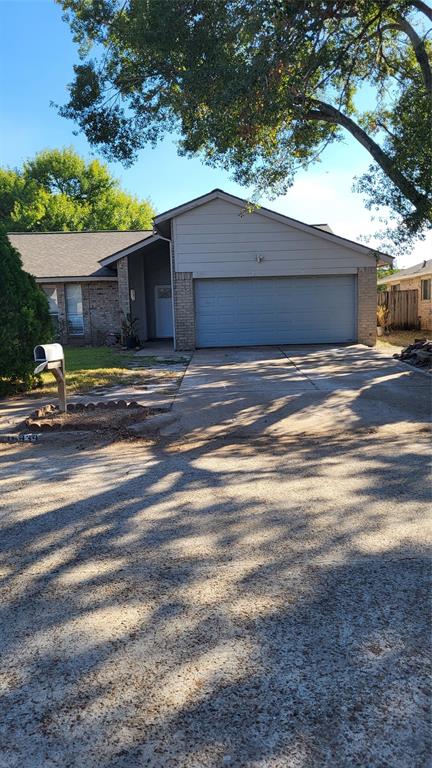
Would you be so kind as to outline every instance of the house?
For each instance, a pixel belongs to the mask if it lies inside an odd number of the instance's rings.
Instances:
[[[25,271],[31,272],[47,295],[51,314],[63,343],[102,344],[108,335],[120,334],[120,322],[117,268],[102,267],[100,260],[152,236],[152,231],[94,231],[88,232],[11,233],[7,236],[12,244],[20,253]]]
[[[378,285],[386,286],[390,291],[403,290],[418,290],[418,312],[420,320],[420,327],[424,330],[432,330],[432,292],[431,288],[432,278],[432,258],[408,268],[400,270],[396,273],[378,280]]]
[[[101,343],[108,335],[120,333],[121,318],[130,313],[137,321],[137,333],[141,340],[173,337],[175,348],[180,350],[214,346],[357,342],[374,345],[376,332],[376,265],[392,264],[391,257],[336,235],[325,225],[308,225],[262,207],[251,209],[246,201],[216,189],[203,196],[156,216],[152,232],[96,232],[29,234],[17,233],[9,235],[12,243],[21,254],[25,269],[33,274],[49,297],[51,312],[57,319],[61,336],[65,342]]]

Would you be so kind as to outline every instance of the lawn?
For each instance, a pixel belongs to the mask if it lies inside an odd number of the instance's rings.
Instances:
[[[131,368],[132,362],[137,362],[137,358],[131,353],[111,349],[107,347],[85,347],[79,348],[65,347],[66,381],[69,393],[84,393],[97,387],[106,387],[120,384],[125,385],[141,382],[148,378],[146,369],[155,362],[152,357],[145,357],[139,358],[140,368]],[[52,374],[47,372],[42,374],[43,388],[39,391],[44,394],[55,394],[58,387]]]
[[[403,348],[414,342],[415,339],[425,338],[430,336],[430,332],[418,330],[394,330],[388,335],[377,337],[377,342],[376,346],[378,350],[381,350],[392,354],[398,352]]]

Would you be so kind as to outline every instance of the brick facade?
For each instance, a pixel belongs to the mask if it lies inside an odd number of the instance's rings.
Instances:
[[[82,294],[84,334],[80,335],[72,335],[68,333],[65,292],[65,283],[56,283],[58,310],[58,336],[62,344],[81,345],[79,344],[102,345],[106,343],[108,336],[119,336],[121,328],[118,295],[117,281],[94,281],[80,283]]]
[[[170,255],[170,265],[171,269],[173,293],[174,329],[174,341],[175,349],[179,351],[193,350],[195,347],[195,314],[194,299],[193,276],[193,272],[177,272],[175,262],[175,253],[174,244],[171,240]]]
[[[116,281],[87,282],[88,336],[90,343],[98,345],[106,343],[108,335],[115,336],[120,334],[121,329],[118,296],[118,287]],[[84,315],[84,321],[86,326],[86,312]]]
[[[118,304],[121,322],[131,312],[130,297],[129,274],[128,257],[126,256],[117,261],[118,298]]]
[[[376,342],[376,327],[377,323],[376,318],[377,294],[376,266],[372,267],[364,267],[358,268],[357,303],[357,318],[358,342],[370,346],[374,346]]]
[[[175,329],[175,345],[177,350],[191,350],[195,348],[195,325],[194,302],[193,279],[191,272],[174,272],[173,277]]]

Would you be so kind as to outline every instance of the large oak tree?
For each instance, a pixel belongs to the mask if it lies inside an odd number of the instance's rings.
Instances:
[[[368,171],[356,184],[366,195],[369,207],[386,205],[399,225],[393,238],[400,242],[424,234],[431,222],[432,196],[432,81],[430,32],[432,8],[421,0],[176,0],[59,0],[81,46],[82,62],[77,65],[68,103],[61,112],[77,121],[92,143],[100,145],[108,155],[128,163],[146,142],[154,142],[166,131],[179,130],[181,137],[180,152],[202,155],[207,162],[226,166],[238,181],[276,195],[291,185],[296,171],[316,160],[327,144],[339,141],[347,132],[366,149],[373,161]],[[366,110],[359,107],[365,96],[372,107]]]
[[[139,200],[134,196],[124,192],[105,164],[95,159],[87,161],[71,149],[41,151],[19,169],[0,169],[0,223],[9,231],[49,231],[135,229],[148,229],[152,227],[153,208],[147,200]]]

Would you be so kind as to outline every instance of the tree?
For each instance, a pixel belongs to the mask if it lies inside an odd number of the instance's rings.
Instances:
[[[0,222],[9,231],[47,231],[131,229],[150,229],[155,211],[147,200],[142,201],[122,191],[117,180],[112,177],[107,166],[97,160],[86,161],[70,148],[59,150],[48,150],[38,153],[35,158],[26,162],[21,170],[0,169]]]
[[[385,202],[400,222],[398,240],[423,235],[431,220],[432,198],[432,147],[430,138],[432,79],[431,58],[426,26],[432,21],[432,9],[423,0],[289,0],[59,0],[80,46],[82,63],[76,65],[69,101],[60,112],[78,122],[92,144],[98,144],[107,155],[129,163],[143,144],[156,141],[164,131],[180,130],[180,151],[186,154],[201,154],[209,164],[223,164],[240,183],[255,185],[257,190],[280,195],[292,184],[295,172],[318,159],[324,147],[350,133],[368,152],[374,164],[358,184],[372,206]],[[365,113],[358,104],[366,89],[375,108]]]
[[[392,268],[388,266],[384,266],[386,267],[378,267],[377,270],[377,279],[379,280],[383,278],[388,277],[400,271],[398,268]]]
[[[381,279],[389,277],[394,274],[400,271],[398,268],[394,268],[387,266],[383,267],[377,267],[377,280],[381,280]],[[377,288],[378,292],[382,292],[386,290],[386,285],[378,285]]]
[[[5,232],[0,230],[0,389],[8,391],[22,387],[28,389],[34,381],[33,349],[36,344],[49,342],[53,336],[47,298],[37,285],[33,277],[23,270],[20,256],[10,243]]]

